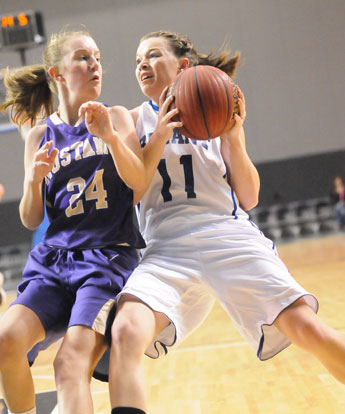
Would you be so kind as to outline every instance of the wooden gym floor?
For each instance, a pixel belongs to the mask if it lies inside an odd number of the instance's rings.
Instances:
[[[167,356],[157,360],[146,359],[150,405],[150,414],[319,414],[338,414],[345,413],[345,386],[334,380],[320,363],[311,356],[293,346],[290,347],[269,361],[260,362],[255,354],[238,333],[219,304],[215,306],[203,325],[176,349],[171,350]],[[328,324],[345,333],[345,233],[320,238],[301,240],[277,246],[280,255],[294,277],[308,290],[316,295],[320,304],[319,316]],[[49,408],[41,408],[37,414],[57,413],[55,406],[56,399],[52,363],[57,344],[41,354],[32,369],[37,391],[38,407],[45,407],[43,402],[51,399]],[[110,414],[110,407],[108,397],[107,384],[93,380],[92,385],[95,414]],[[8,305],[4,304],[0,309],[2,313]],[[13,299],[14,293],[9,292],[9,300]]]

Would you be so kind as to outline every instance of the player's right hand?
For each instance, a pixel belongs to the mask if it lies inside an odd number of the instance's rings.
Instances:
[[[182,127],[183,123],[179,121],[172,120],[173,117],[178,114],[179,110],[176,108],[169,110],[169,108],[175,97],[172,95],[167,96],[169,88],[167,85],[162,92],[159,99],[159,105],[158,120],[156,128],[156,132],[160,137],[166,141],[172,136],[174,128]]]
[[[33,182],[41,182],[46,175],[51,171],[54,165],[55,159],[58,153],[58,149],[52,148],[53,142],[48,140],[42,147],[38,149],[34,155],[32,166],[31,165],[32,170],[31,174],[32,178],[31,178]]]

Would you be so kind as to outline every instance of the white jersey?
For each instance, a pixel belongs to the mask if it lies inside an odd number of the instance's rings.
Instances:
[[[302,296],[315,312],[318,307],[317,300],[294,280],[278,256],[274,243],[268,239],[238,206],[238,200],[226,180],[226,168],[220,152],[220,137],[207,141],[194,141],[183,136],[176,129],[166,145],[158,169],[150,186],[141,203],[140,210],[140,226],[147,245],[138,266],[134,271],[117,299],[129,294],[138,298],[156,312],[163,314],[172,322],[156,336],[146,350],[147,355],[155,358],[167,352],[167,347],[180,342],[203,322],[209,313],[215,300],[219,301],[243,336],[257,353],[260,359],[268,359],[290,344],[290,340],[275,327],[274,322],[279,314]],[[155,129],[157,121],[157,113],[148,102],[140,106],[137,133],[144,147]]]
[[[221,142],[219,138],[210,139],[205,141],[195,140],[183,136],[176,128],[173,135],[167,142],[161,159],[152,181],[140,204],[140,212],[139,217],[140,229],[145,239],[150,240],[159,227],[160,236],[166,229],[171,236],[172,229],[179,230],[183,229],[187,232],[193,231],[193,227],[199,227],[200,223],[209,220],[214,220],[231,217],[235,219],[248,219],[248,215],[240,208],[235,194],[227,182],[226,167],[221,154],[220,147]],[[158,118],[158,112],[147,101],[140,106],[136,130],[142,146],[145,146],[155,130]]]

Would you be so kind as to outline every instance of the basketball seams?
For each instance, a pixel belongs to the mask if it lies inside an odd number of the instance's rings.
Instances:
[[[208,137],[211,135],[209,129],[204,106],[201,94],[198,76],[197,70],[197,66],[195,66],[193,67],[194,71],[194,76],[196,84],[196,89],[199,101],[199,104],[201,111],[203,119],[204,126],[206,130]]]
[[[232,124],[233,116],[234,111],[238,105],[236,99],[235,87],[233,81],[226,73],[215,67],[207,65],[200,65],[191,67],[180,73],[168,91],[168,97],[171,93],[175,98],[169,109],[179,108],[179,114],[173,117],[174,121],[178,120],[182,121],[183,126],[179,128],[180,132],[187,137],[194,139],[205,140],[219,136],[230,128]]]
[[[210,70],[212,70],[220,81],[224,89],[226,97],[227,107],[227,113],[226,120],[223,127],[220,132],[219,134],[220,136],[222,132],[223,133],[232,117],[230,101],[230,96],[229,91],[226,85],[225,81],[220,73],[219,74],[217,70],[213,70],[217,68],[210,67]]]
[[[174,97],[174,99],[169,109],[169,110],[174,109],[177,107],[179,108],[179,113],[173,117],[174,122],[175,121],[182,121],[184,111],[187,109],[183,107],[181,112],[181,109],[179,105],[178,98],[176,91],[179,91],[180,95],[181,93],[181,86],[179,83],[183,72],[182,71],[176,79],[172,86],[171,93]],[[196,138],[194,134],[184,125],[180,128],[179,127],[180,132],[184,135],[192,138]],[[185,97],[183,100],[185,101]]]
[[[232,86],[233,90],[231,94],[228,88],[227,89],[226,81],[220,72],[219,74],[217,69],[213,67],[209,67],[221,81],[226,94],[228,111],[227,114],[227,119],[223,128],[220,133],[221,135],[227,128],[227,127],[232,120],[233,118],[233,113],[235,112],[236,106],[235,98],[234,93],[234,85],[229,76],[229,81]],[[231,106],[233,106],[233,110],[231,113]],[[228,76],[224,71],[223,73],[227,76]],[[215,69],[217,70],[212,70]]]
[[[209,135],[213,138],[220,135],[218,134],[224,130],[224,118],[227,123],[228,113],[228,98],[226,93],[224,93],[224,87],[222,81],[210,67],[200,67],[199,73],[200,77],[200,81],[204,86],[201,91],[203,104],[206,112],[206,119],[210,133]],[[218,92],[222,91],[221,94]]]

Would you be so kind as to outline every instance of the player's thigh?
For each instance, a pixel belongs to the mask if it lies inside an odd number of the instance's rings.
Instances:
[[[145,350],[147,354],[155,358],[158,356],[155,342],[160,342],[166,347],[180,341],[201,324],[209,313],[214,302],[212,294],[202,280],[199,256],[189,254],[191,247],[186,254],[187,248],[180,248],[184,253],[183,258],[177,255],[173,257],[165,250],[157,246],[155,251],[145,256],[133,273],[119,296],[121,301],[124,296],[129,294],[140,299],[146,305],[146,312],[154,311],[152,315],[148,316],[154,329],[150,331],[151,343],[150,349]],[[130,308],[130,303],[126,303],[126,307]],[[139,319],[144,313],[138,313]],[[145,321],[139,324],[145,327]],[[176,250],[179,243],[175,243]],[[154,342],[152,342],[152,333],[154,337]]]
[[[54,277],[48,275],[42,276],[38,275],[31,278],[26,278],[18,287],[19,294],[13,302],[13,305],[21,305],[32,310],[37,315],[43,326],[46,332],[50,331],[53,327],[54,331],[58,326],[66,330],[74,300],[74,294]]]

